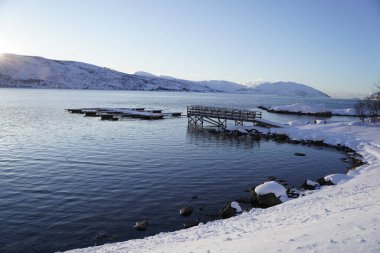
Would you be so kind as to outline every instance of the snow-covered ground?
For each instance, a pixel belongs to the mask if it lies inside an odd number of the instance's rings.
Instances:
[[[355,108],[339,109],[333,109],[327,108],[325,104],[310,104],[300,103],[296,103],[294,104],[277,106],[277,105],[272,106],[268,107],[268,110],[275,111],[283,112],[300,113],[306,114],[311,113],[315,114],[316,113],[324,113],[329,112],[333,114],[334,115],[339,115],[352,116],[356,115],[356,111]]]
[[[319,190],[309,192],[304,196],[267,209],[253,209],[248,213],[225,220],[219,220],[188,229],[169,233],[163,233],[147,238],[83,249],[78,249],[70,252],[202,252],[380,252],[380,124],[375,125],[367,123],[351,122],[339,122],[328,124],[313,124],[272,129],[271,132],[284,133],[297,140],[322,140],[327,143],[335,145],[339,144],[352,148],[362,155],[367,164],[349,172],[349,176],[338,185],[323,187]]]

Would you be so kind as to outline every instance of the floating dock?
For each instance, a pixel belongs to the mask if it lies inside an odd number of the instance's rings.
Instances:
[[[196,105],[192,105],[187,107],[188,125],[194,124],[195,126],[200,125],[203,127],[204,122],[210,123],[214,126],[222,128],[227,128],[227,121],[230,120],[234,121],[235,125],[239,125],[243,126],[245,122],[249,122],[255,125],[267,127],[269,128],[274,127],[281,127],[279,124],[268,120],[262,119],[262,111],[254,111],[239,109],[224,108],[203,106]]]
[[[182,112],[168,112],[164,113],[163,110],[154,109],[152,110],[145,110],[145,108],[77,108],[73,109],[65,109],[69,112],[75,114],[84,114],[85,117],[100,117],[101,120],[105,120],[116,121],[123,118],[135,118],[152,120],[155,119],[162,119],[168,117],[178,117],[182,116]]]

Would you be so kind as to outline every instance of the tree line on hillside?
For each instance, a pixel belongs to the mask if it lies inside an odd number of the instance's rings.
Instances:
[[[377,118],[380,116],[380,85],[379,83],[376,87],[377,91],[374,92],[370,95],[361,100],[358,101],[355,105],[355,109],[357,114],[363,122],[368,116],[372,123],[376,123]]]

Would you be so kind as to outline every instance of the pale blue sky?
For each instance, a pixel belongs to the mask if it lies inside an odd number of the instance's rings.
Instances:
[[[273,81],[283,80],[305,83],[332,95],[345,96],[355,96],[369,93],[376,82],[380,81],[380,0],[322,0],[310,1],[300,0],[264,1],[232,0],[228,1],[216,0],[134,0],[107,1],[83,0],[0,0],[0,52],[42,56],[48,58],[82,61],[130,73],[141,70],[160,75],[166,75],[195,80],[216,79],[233,81],[241,83],[258,80]]]

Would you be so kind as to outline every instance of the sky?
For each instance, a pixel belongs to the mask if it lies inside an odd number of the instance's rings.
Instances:
[[[262,1],[248,0],[106,0],[101,1],[93,0],[0,0],[0,53],[12,53],[24,55],[35,55],[53,59],[80,61],[110,68],[129,73],[144,71],[159,75],[166,75],[193,80],[226,80],[241,83],[264,81],[292,81],[306,84],[336,97],[354,97],[366,95],[374,89],[374,84],[380,82],[380,0],[319,0],[315,1],[295,0]]]

